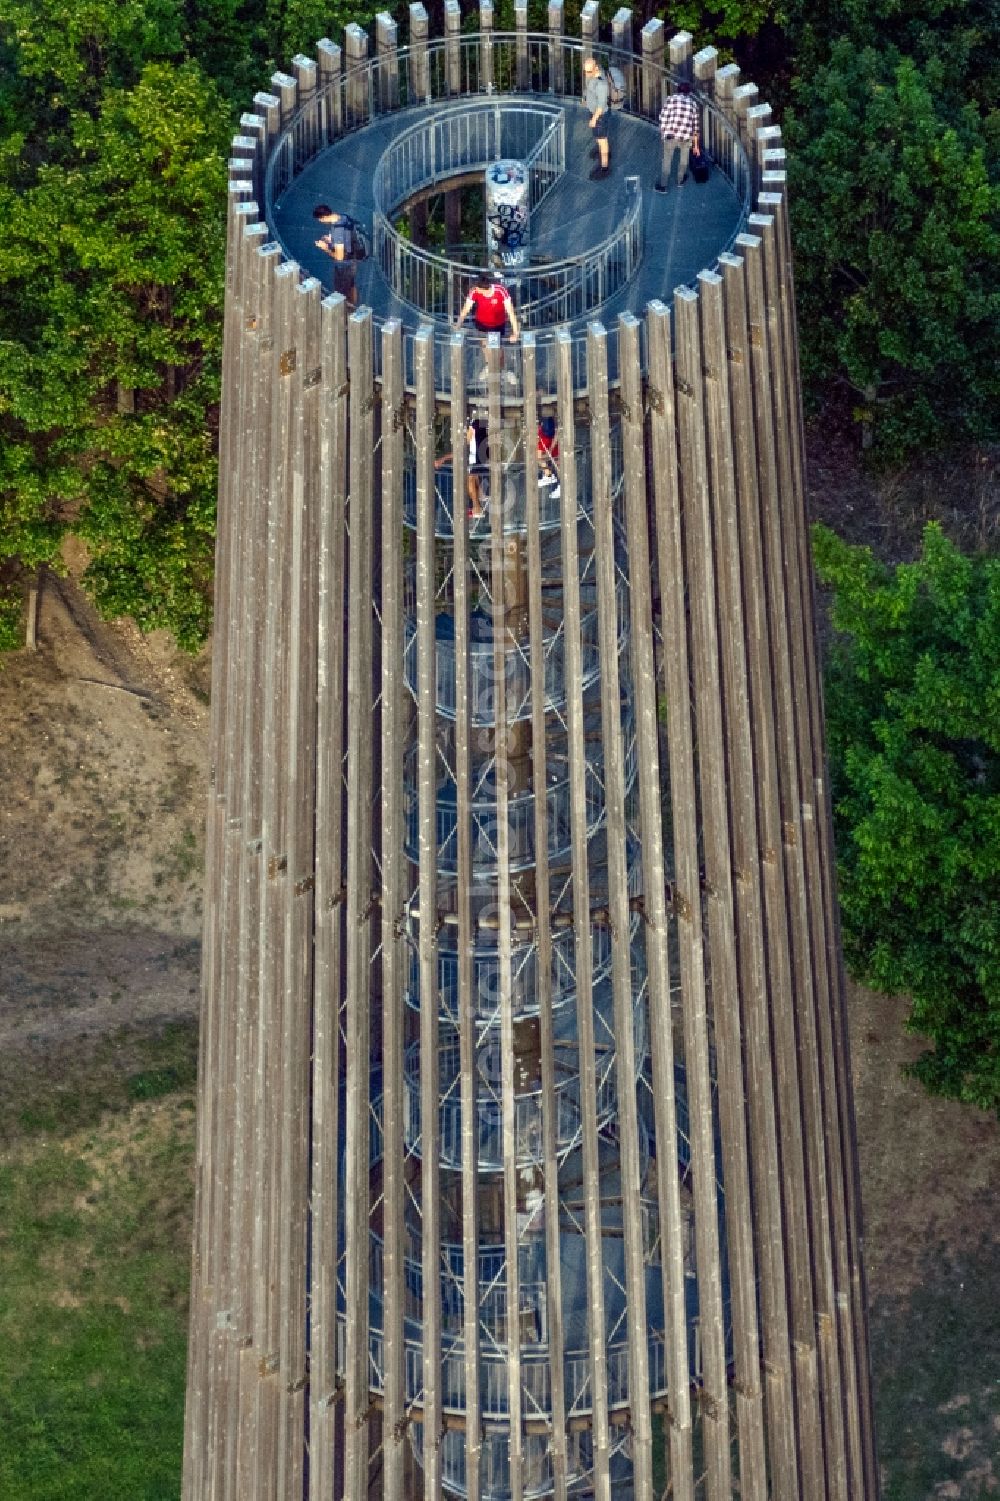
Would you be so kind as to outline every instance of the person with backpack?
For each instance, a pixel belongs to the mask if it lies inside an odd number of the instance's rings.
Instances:
[[[664,100],[659,119],[659,131],[662,143],[662,153],[660,177],[654,187],[657,193],[667,193],[674,160],[679,155],[678,185],[687,179],[690,152],[699,153],[700,114],[698,103],[692,95],[690,85],[685,82],[679,85],[677,91]]]
[[[610,116],[610,90],[608,80],[593,57],[587,57],[583,63],[584,86],[584,102],[590,113],[589,125],[595,136],[598,164],[589,174],[591,180],[600,180],[608,177],[610,170],[609,162],[610,144],[609,138]]]
[[[313,217],[317,222],[327,227],[325,233],[314,242],[316,247],[329,256],[334,262],[333,278],[335,291],[342,294],[352,308],[357,306],[357,293],[355,279],[357,262],[365,258],[366,249],[359,225],[350,215],[335,211],[324,202],[314,208]]]

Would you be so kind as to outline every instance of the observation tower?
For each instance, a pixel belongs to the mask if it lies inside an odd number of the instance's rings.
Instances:
[[[877,1496],[855,1147],[805,507],[797,348],[781,130],[737,67],[621,9],[606,35],[589,0],[577,36],[564,35],[561,0],[548,3],[548,31],[495,30],[490,0],[471,16],[444,0],[444,35],[431,38],[423,4],[410,5],[406,46],[388,14],[298,58],[256,98],[233,144],[229,208],[194,1267],[183,1493],[185,1501],[594,1498],[598,1501],[874,1501]],[[712,176],[658,195],[660,105],[685,82],[693,87]],[[610,175],[593,181],[581,66],[589,55],[621,72],[624,106],[612,112]],[[488,257],[499,263],[521,328],[514,342],[456,324]],[[319,203],[359,225],[368,255],[345,269],[317,247]],[[559,449],[539,456],[539,423]]]

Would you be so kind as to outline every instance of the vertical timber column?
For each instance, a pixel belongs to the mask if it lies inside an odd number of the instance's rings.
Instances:
[[[619,354],[621,373],[626,536],[629,562],[633,695],[636,722],[645,945],[649,983],[650,1045],[653,1075],[654,1121],[657,1142],[677,1142],[677,1113],[672,1026],[658,714],[656,684],[639,321],[629,313],[619,319]],[[691,1498],[690,1378],[687,1343],[684,1227],[674,1152],[657,1151],[656,1164],[665,1327],[668,1410],[665,1472],[678,1498]],[[676,487],[676,463],[672,438],[665,430],[667,407],[663,384],[670,381],[670,353],[663,340],[664,324],[651,324],[649,349],[652,473]]]
[[[521,1501],[524,1493],[524,1465],[521,1384],[517,1215],[517,1126],[514,1083],[514,1049],[512,983],[512,931],[509,804],[513,726],[508,724],[507,697],[507,650],[513,639],[508,623],[508,577],[502,497],[504,477],[502,463],[504,439],[500,392],[502,375],[499,335],[489,334],[487,345],[491,512],[489,591],[492,601],[494,740],[494,768],[496,815],[498,994],[500,1017],[502,1150],[503,1174],[503,1230],[507,1307],[506,1332],[507,1386],[509,1424],[509,1484],[512,1501]]]
[[[371,102],[369,91],[369,74],[365,65],[368,59],[369,39],[367,32],[357,23],[351,22],[345,28],[346,96],[346,123],[349,128],[363,125],[370,118]]]
[[[290,606],[291,542],[291,474],[287,463],[293,404],[291,376],[295,363],[290,341],[298,266],[283,261],[273,271],[273,347],[265,357],[272,390],[268,476],[268,537],[263,686],[264,702],[261,799],[262,873],[260,912],[260,1002],[258,1024],[257,1090],[258,1108],[256,1182],[258,1213],[255,1225],[255,1289],[259,1308],[255,1342],[258,1346],[256,1486],[261,1499],[272,1494],[277,1482],[278,1441],[282,1400],[280,1254],[282,1219],[286,1209],[281,1171],[281,1122],[285,1106],[282,1048],[285,1009],[284,980],[288,870],[287,854],[288,810],[287,782],[289,709],[288,632]]]
[[[699,519],[714,541],[716,621],[707,621],[707,662],[696,675],[697,714],[702,740],[721,749],[710,780],[702,779],[703,811],[716,1024],[719,1037],[720,1113],[723,1133],[727,1232],[733,1312],[741,1495],[764,1497],[766,1482],[756,1283],[774,1277],[768,1259],[781,1245],[780,1164],[776,1148],[767,989],[756,826],[756,789],[754,784],[739,563],[735,477],[721,277],[703,271],[698,286],[708,465],[708,513]],[[755,1208],[763,1228],[760,1239],[763,1267],[755,1268],[753,1234]],[[783,1296],[783,1269],[761,1298]],[[750,1156],[756,1171],[751,1198]],[[755,1140],[764,1148],[751,1154]],[[739,1060],[746,1055],[745,1076]]]
[[[654,121],[658,118],[661,106],[662,78],[664,63],[665,41],[664,26],[661,20],[653,18],[644,25],[641,32],[642,59],[640,105],[641,114]]]
[[[381,583],[381,698],[382,999],[384,1246],[384,1387],[383,1452],[385,1501],[404,1501],[406,1447],[404,1206],[406,1201],[404,1087],[406,953],[403,941],[403,919],[406,896],[404,877],[403,751],[406,728],[404,712],[403,548],[404,406],[402,332],[399,320],[391,319],[382,330],[381,477],[382,578]]]
[[[631,9],[623,7],[616,11],[612,19],[612,60],[617,62],[622,69],[625,80],[625,102],[628,108],[634,110],[640,98],[639,76],[636,64],[632,61],[633,55],[633,15]]]
[[[320,126],[325,144],[332,144],[341,132],[343,125],[342,90],[342,55],[340,46],[324,37],[317,43],[317,56],[319,68],[320,109]]]
[[[430,99],[430,72],[428,51],[429,23],[427,10],[419,0],[409,5],[409,38],[408,73],[409,93],[407,103],[411,106]]]
[[[707,46],[695,53],[692,59],[692,69],[694,84],[698,91],[710,100],[714,98],[715,80],[718,64],[718,52],[713,46]]]
[[[586,756],[582,685],[581,599],[572,338],[567,328],[556,332],[556,362],[559,430],[561,437],[560,511],[565,612],[565,662],[569,765],[577,1035],[583,1170],[588,1342],[590,1366],[595,1501],[610,1501],[610,1446],[603,1257],[597,1128],[595,1034],[593,995],[593,919],[591,914],[587,847]]]
[[[378,60],[378,87],[377,110],[381,113],[396,110],[399,105],[398,27],[390,12],[381,11],[375,17],[376,37],[376,52]]]
[[[713,112],[702,110],[701,115],[701,145],[718,165],[730,175],[732,171],[730,160],[731,150],[731,139],[719,127],[718,116]],[[718,55],[715,48],[707,47],[694,54],[692,61],[694,86],[698,93],[710,101],[714,100]]]
[[[369,1320],[369,1128],[372,848],[372,715],[373,681],[372,639],[373,451],[374,445],[372,311],[363,307],[349,318],[350,409],[347,688],[346,1067],[345,1231],[346,1261],[345,1497],[350,1501],[365,1501],[368,1492]]]
[[[325,297],[321,309],[320,503],[318,553],[316,831],[312,1110],[311,1255],[310,1292],[310,1432],[309,1501],[330,1501],[340,1467],[337,1451],[337,1324],[338,1202],[339,1154],[340,1000],[343,984],[343,796],[345,640],[345,554],[348,456],[347,305],[342,294]]]
[[[679,81],[685,81],[689,83],[693,82],[693,65],[692,61],[693,39],[689,32],[681,30],[677,32],[669,39],[668,48],[669,68]]]
[[[714,82],[714,98],[729,124],[736,124],[735,106],[733,96],[739,80],[741,71],[738,65],[729,63],[716,70]],[[725,131],[719,133],[716,143],[719,163],[737,185],[746,174],[746,166],[737,165],[743,160],[738,155],[736,144],[729,132]]]
[[[240,1002],[237,1014],[237,1075],[243,1082],[237,1101],[235,1134],[242,1147],[236,1154],[233,1199],[241,1286],[236,1333],[240,1348],[238,1450],[232,1478],[254,1475],[257,1429],[255,1420],[261,1346],[260,1303],[256,1287],[258,1198],[257,1151],[262,1127],[258,1067],[260,1053],[261,937],[260,918],[263,882],[262,827],[264,704],[264,642],[258,625],[246,641],[246,682],[252,686],[241,707],[241,733],[245,750],[241,795],[243,833],[238,898],[241,921],[238,933],[237,968]],[[254,302],[245,322],[253,331],[242,373],[247,390],[240,438],[247,451],[245,507],[249,521],[241,564],[248,618],[259,621],[266,604],[269,517],[268,506],[274,387],[269,356],[273,346],[274,273],[281,251],[275,243],[261,244],[267,229],[262,225],[253,227],[252,281]]]
[[[476,1085],[477,1022],[472,957],[474,942],[472,911],[473,868],[471,807],[472,799],[471,752],[469,542],[466,497],[468,450],[464,432],[464,416],[466,409],[464,336],[456,331],[450,343],[451,403],[451,446],[453,454],[453,539],[455,634],[455,766],[457,819],[456,842],[456,891],[458,1015],[460,1063],[462,1245],[466,1471],[467,1501],[479,1501],[482,1440],[480,1414],[478,1107]]]
[[[757,583],[761,566],[748,328],[739,257],[722,257],[725,330],[721,336],[713,306],[709,337],[716,352],[723,336],[728,353],[733,455],[716,460],[728,463],[735,483],[735,508],[729,491],[717,509],[716,528],[732,527],[734,514],[740,534],[734,546],[740,561],[745,616],[741,617],[734,578],[724,577],[729,682],[728,697],[731,775],[737,799],[746,800],[746,775],[753,766],[756,839],[744,801],[734,823],[737,914],[744,943],[746,1026],[750,1105],[749,1118],[758,1239],[763,1360],[771,1472],[776,1498],[798,1496],[794,1399],[786,1301],[787,1278],[783,1242],[775,1077],[777,1065],[769,1056],[767,1011],[758,1018],[754,952],[755,902],[762,902],[765,944],[767,1008],[791,994],[790,958],[787,943],[783,870],[778,854],[782,839],[778,806],[766,616]],[[750,719],[743,725],[737,655],[740,642],[745,643]],[[703,289],[711,301],[715,284]],[[745,734],[752,729],[752,745],[748,748]]]
[[[781,376],[775,369],[767,241],[773,234],[773,218],[757,214],[750,216],[750,227],[761,242],[760,250],[751,254],[751,322],[755,399],[759,422],[758,451],[768,615],[771,631],[778,778],[791,941],[794,1014],[786,1019],[788,1037],[798,1034],[807,1080],[809,1071],[809,1039],[800,1029],[814,1015],[815,989],[803,853],[804,821],[812,817],[811,808],[803,809],[799,785],[795,716],[796,685],[787,614],[780,507],[783,487],[787,482],[787,434],[780,413]],[[791,1321],[803,1482],[806,1494],[822,1496],[826,1466],[820,1408],[819,1375],[807,1205],[795,1186],[804,1182],[803,1121],[797,1051],[785,1045],[783,1061],[788,1074],[783,1095],[779,1093],[779,1137],[783,1160],[788,1153],[789,1169],[784,1175]]]
[[[587,0],[582,8],[580,17],[582,46],[584,57],[593,55],[599,41],[599,29],[600,21],[598,0]]]
[[[761,194],[761,206],[772,210],[771,224],[763,226],[762,245],[768,307],[767,330],[778,420],[786,435],[787,447],[779,452],[779,517],[784,574],[782,591],[793,687],[792,706],[797,754],[796,775],[790,779],[791,794],[800,810],[800,859],[804,888],[798,896],[803,947],[811,945],[812,970],[796,1012],[802,1067],[802,1091],[812,1195],[810,1219],[816,1293],[819,1354],[822,1365],[827,1469],[834,1495],[836,1483],[844,1484],[847,1462],[840,1390],[849,1371],[842,1372],[837,1350],[837,1324],[831,1242],[831,1207],[838,1218],[838,1244],[847,1245],[840,1130],[833,1130],[828,1140],[831,1157],[829,1179],[824,1148],[825,1103],[835,1083],[829,1072],[824,1081],[822,1064],[832,1062],[822,1045],[835,1004],[831,990],[817,825],[811,715],[817,685],[809,673],[814,641],[806,623],[801,569],[810,567],[806,552],[798,436],[799,403],[791,388],[792,358],[786,342],[795,332],[785,327],[781,313],[791,289],[783,285],[778,258],[781,232],[777,217],[785,208],[782,194]],[[836,1192],[831,1206],[830,1187]]]
[[[445,55],[447,86],[449,95],[456,97],[462,93],[461,31],[461,12],[459,0],[445,0],[444,11]],[[455,196],[449,193],[448,198]]]
[[[420,1055],[421,1227],[423,1306],[423,1464],[425,1501],[439,1501],[442,1481],[440,1445],[443,1428],[441,1381],[441,1250],[439,1069],[439,1014],[437,929],[437,779],[435,597],[436,593],[434,443],[434,329],[424,324],[415,336],[417,537],[416,542],[416,610],[418,741]]]
[[[670,328],[668,309],[655,300],[648,309],[649,344],[656,357],[655,369],[665,408],[661,421],[654,416],[654,502],[659,574],[663,608],[663,684],[668,706],[668,747],[675,872],[674,905],[679,939],[686,1088],[689,1102],[696,1259],[699,1307],[713,1349],[710,1356],[715,1382],[722,1320],[722,1292],[707,1001],[706,958],[702,922],[692,706],[690,700],[691,661],[685,594],[685,553],[681,519],[688,492],[692,385],[678,365],[675,373],[669,360]],[[725,1401],[720,1413],[716,1393],[710,1392],[712,1404],[701,1404],[710,1498],[725,1495],[729,1482],[728,1438]],[[689,1486],[691,1460],[677,1482]]]
[[[552,965],[551,892],[548,843],[545,646],[538,467],[525,447],[526,524],[526,557],[528,581],[528,617],[531,701],[532,782],[535,805],[534,826],[538,996],[541,1063],[546,1282],[551,1404],[551,1449],[554,1501],[565,1501],[567,1490],[567,1463],[561,1251],[560,1242],[555,1047],[552,1008]],[[526,330],[522,337],[523,391],[524,412],[532,415],[536,409],[537,381],[537,352],[534,332]],[[525,423],[525,444],[530,443],[531,425]],[[574,441],[570,432],[563,442]]]
[[[492,93],[494,85],[494,60],[493,45],[494,9],[493,0],[479,0],[479,27],[481,34],[480,69],[480,93]]]
[[[527,0],[515,0],[514,10],[516,41],[515,45],[516,57],[516,81],[518,90],[524,92],[530,88],[531,74],[528,46],[528,11]]]
[[[302,160],[310,160],[323,145],[319,130],[319,112],[316,101],[318,70],[316,60],[297,53],[292,59],[298,104],[305,112],[297,127],[296,138],[296,156]]]
[[[635,1501],[653,1501],[652,1440],[649,1395],[649,1348],[641,1212],[641,1176],[633,1006],[631,932],[626,845],[626,781],[618,636],[617,588],[609,407],[607,333],[596,321],[588,329],[588,386],[591,410],[591,457],[593,484],[599,646],[602,666],[602,733],[605,768],[605,784],[616,1089],[620,1123],[619,1136],[629,1368],[629,1389]]]
[[[677,396],[675,392],[669,309],[655,300],[646,313],[649,354],[654,523],[663,630],[662,683],[669,709],[667,721],[667,753],[673,821],[675,888],[673,902],[679,936],[686,1080],[689,1076],[688,1045],[696,1042],[692,1026],[692,999],[704,1010],[699,897],[697,893],[697,834],[690,712],[690,680],[684,612],[682,541],[680,531],[680,481],[677,440]],[[683,1348],[679,1348],[676,1330],[671,1343],[670,1403],[668,1411],[670,1476],[679,1501],[694,1501],[693,1432],[685,1298],[682,1307]],[[704,1174],[693,1179],[696,1221],[700,1218],[699,1201],[704,1201]],[[701,1063],[694,1080],[699,1091],[711,1089],[705,1057],[703,1086]],[[654,1051],[654,1066],[668,1044],[661,1034],[659,1052]],[[662,1022],[663,1033],[673,1025],[670,1014]],[[694,881],[694,904],[686,895]],[[674,1175],[673,1157],[668,1152],[669,1172]],[[648,880],[656,879],[655,869],[648,873]],[[714,1181],[708,1190],[714,1199]],[[693,846],[695,870],[691,870]]]
[[[725,1008],[735,1000],[731,914],[727,904],[729,872],[716,870],[711,847],[713,837],[722,838],[711,800],[724,785],[724,771],[718,760],[722,749],[718,710],[718,670],[715,658],[714,613],[716,606],[711,536],[708,513],[708,479],[697,294],[684,287],[675,292],[676,369],[684,556],[682,576],[690,588],[689,643],[693,671],[697,769],[704,831],[711,989],[719,1070],[720,1096],[733,1086],[735,1071],[725,1057],[735,1045]],[[731,1488],[725,1348],[721,1302],[717,1301],[716,1285],[722,1249],[717,1242],[705,1255],[716,1259],[707,1305],[702,1293],[702,1254],[698,1255],[699,1302],[701,1314],[704,1392],[702,1403],[709,1501],[722,1501]],[[693,1077],[688,1085],[694,1111],[712,1135],[711,1099],[696,1104]],[[689,900],[701,909],[700,878],[689,865]],[[714,1195],[714,1160],[702,1165],[704,1172],[712,1171]],[[696,1208],[696,1234],[702,1228]],[[720,1112],[727,1102],[720,1098]]]
[[[549,43],[550,89],[556,96],[565,92],[565,74],[563,45],[564,15],[563,0],[548,0],[547,9],[547,20]]]
[[[285,1108],[281,1123],[281,1174],[285,1198],[280,1244],[281,1322],[279,1356],[283,1393],[279,1442],[278,1495],[302,1495],[306,1432],[307,1333],[306,1329],[309,1160],[309,1073],[313,1029],[312,1015],[315,860],[316,632],[319,505],[320,282],[310,277],[295,287],[292,315],[295,362],[291,375],[293,403],[289,455],[292,509],[289,608],[289,657],[288,822],[284,988],[286,999],[282,1040]]]

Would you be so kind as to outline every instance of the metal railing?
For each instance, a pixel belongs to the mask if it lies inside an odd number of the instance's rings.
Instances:
[[[411,242],[393,222],[393,217],[409,197],[462,174],[482,170],[501,157],[523,160],[528,168],[531,212],[539,206],[565,169],[565,118],[561,109],[523,104],[504,108],[496,98],[490,103],[459,103],[419,120],[394,140],[378,163],[374,183],[373,245],[375,260],[395,295],[432,317],[455,318],[471,288],[482,280],[482,263],[461,260]],[[525,327],[538,327],[582,319],[623,289],[638,269],[643,253],[642,198],[637,177],[626,178],[626,207],[617,228],[604,241],[581,254],[533,267],[507,269],[503,275]]]
[[[266,220],[275,234],[275,209],[288,186],[311,161],[345,135],[387,114],[429,110],[442,103],[477,96],[521,96],[528,105],[543,95],[557,100],[582,96],[582,61],[592,48],[576,38],[495,32],[435,39],[394,53],[389,61],[377,55],[348,70],[305,100],[268,151],[262,182],[256,182]],[[751,210],[753,173],[736,125],[707,97],[695,94],[701,109],[703,138],[720,173],[731,183],[739,206],[732,229],[705,269],[715,269],[719,256],[731,249]],[[655,123],[663,83],[674,89],[682,80],[669,69],[659,70],[636,54],[617,55],[626,77],[625,113]],[[550,333],[540,330],[536,372],[538,393],[548,395],[556,390],[556,365]],[[439,329],[435,338],[435,388],[442,395],[450,394],[450,330]],[[573,342],[573,379],[576,390],[587,389],[585,330],[577,329]],[[404,344],[404,378],[408,388],[414,385],[413,331],[407,329]],[[609,381],[618,380],[617,329],[608,329]],[[376,378],[381,376],[381,340],[375,339]],[[481,353],[485,340],[471,333],[466,340]],[[278,236],[278,242],[291,260],[296,255]],[[669,299],[674,287],[663,287],[663,297]]]

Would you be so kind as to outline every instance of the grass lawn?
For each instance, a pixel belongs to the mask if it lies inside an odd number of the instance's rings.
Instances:
[[[176,1501],[180,1488],[189,1266],[196,1029],[175,1027],[153,1039],[110,1038],[91,1051],[53,1066],[3,1070],[3,1145],[0,1157],[0,1392],[4,1439],[0,1447],[0,1499],[12,1501]]]
[[[191,1217],[196,1028],[188,1024],[147,1036],[128,1032],[65,1050],[0,1061],[0,1501],[177,1501],[180,1487]],[[948,1102],[934,1102],[863,1048],[859,1100],[867,1101],[863,1159],[874,1256],[872,1339],[883,1501],[992,1501],[1000,1492],[1000,1244],[985,1188],[1000,1162],[995,1125]],[[872,1102],[870,1073],[883,1092]]]

